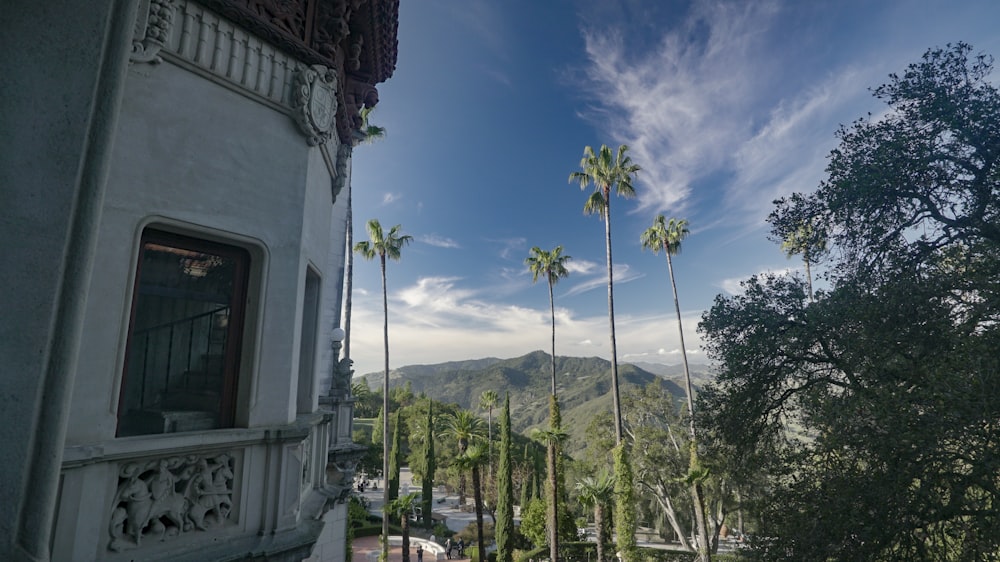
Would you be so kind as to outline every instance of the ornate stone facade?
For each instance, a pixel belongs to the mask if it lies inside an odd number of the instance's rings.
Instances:
[[[226,452],[213,455],[192,455],[168,457],[124,464],[119,469],[117,490],[111,508],[108,549],[114,552],[141,547],[143,539],[165,541],[191,531],[209,531],[225,524],[233,510],[233,488],[236,468],[234,457]]]

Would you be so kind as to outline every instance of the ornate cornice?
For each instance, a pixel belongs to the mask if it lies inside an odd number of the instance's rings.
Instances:
[[[397,39],[399,0],[198,0],[210,9],[271,46],[307,67],[324,66],[334,73],[338,85],[337,92],[336,130],[342,143],[351,143],[353,134],[360,124],[358,113],[362,107],[375,105],[378,100],[376,85],[390,78],[395,68],[398,46]],[[157,37],[167,33],[151,26],[152,34],[142,35],[137,33],[137,51],[141,57],[134,60],[145,61],[155,57],[163,41]],[[154,6],[172,10],[172,0],[150,0]]]
[[[159,63],[163,56],[263,100],[291,109],[311,144],[324,144],[336,129],[339,144],[353,144],[361,124],[360,109],[378,104],[378,93],[375,85],[390,78],[396,65],[399,0],[142,0],[134,29],[132,61],[136,63]],[[324,76],[322,90],[311,80],[303,87],[302,79],[309,79],[313,70]],[[326,123],[326,109],[333,111],[333,123]]]

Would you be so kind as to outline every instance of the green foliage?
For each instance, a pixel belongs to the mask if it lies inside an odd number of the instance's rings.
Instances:
[[[423,470],[421,475],[422,495],[422,511],[424,519],[424,527],[429,528],[433,525],[432,513],[433,489],[436,470],[435,443],[433,413],[433,402],[428,400],[428,410],[425,428],[425,443],[423,459]]]
[[[379,408],[377,416],[373,425],[372,438],[372,444],[377,445],[383,445],[383,434],[384,414],[385,416],[384,408]]]
[[[392,445],[389,460],[388,490],[390,501],[399,497],[399,491],[402,448],[401,429],[402,426],[400,412],[397,410],[393,430]]]
[[[722,366],[718,383],[702,392],[704,419],[714,434],[716,453],[742,461],[732,472],[743,475],[758,470],[770,475],[746,505],[760,516],[760,533],[770,539],[756,544],[756,557],[774,560],[991,560],[1000,549],[1000,492],[1000,332],[1000,170],[1000,91],[988,80],[993,61],[960,44],[927,51],[923,59],[873,92],[890,107],[877,119],[862,119],[842,128],[824,180],[816,192],[782,199],[769,220],[779,241],[805,223],[819,229],[830,243],[829,290],[819,291],[811,303],[801,280],[765,276],[751,278],[738,296],[718,297],[700,325],[708,353]],[[793,421],[799,433],[787,431]]]
[[[624,562],[637,562],[637,546],[635,534],[637,526],[635,507],[635,495],[632,469],[629,458],[628,444],[623,443],[615,448],[613,452],[614,464],[615,525],[618,551],[622,553]]]
[[[496,531],[497,559],[501,562],[512,562],[514,540],[513,491],[511,445],[510,400],[508,392],[505,399],[500,416],[500,437],[499,460],[497,472],[498,488],[498,497],[496,513]]]
[[[540,499],[532,499],[526,506],[522,506],[520,531],[533,545],[538,546],[546,545],[545,551],[548,552],[547,543],[546,521],[547,503]]]

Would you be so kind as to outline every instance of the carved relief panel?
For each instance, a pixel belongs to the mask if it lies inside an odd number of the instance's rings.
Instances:
[[[235,458],[226,452],[212,455],[195,455],[177,456],[123,464],[119,469],[117,490],[111,508],[108,549],[116,552],[141,547],[144,540],[168,541],[188,532],[210,532],[225,525],[233,512],[233,489],[236,467]]]

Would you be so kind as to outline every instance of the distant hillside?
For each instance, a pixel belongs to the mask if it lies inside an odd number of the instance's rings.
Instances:
[[[415,393],[425,393],[432,398],[468,409],[478,408],[479,396],[486,390],[495,390],[503,397],[504,392],[510,392],[513,430],[528,434],[531,428],[544,426],[548,418],[548,400],[551,382],[550,355],[540,350],[524,356],[510,359],[489,358],[429,365],[407,366],[390,371],[390,386],[395,387],[409,383]],[[565,429],[571,436],[566,450],[572,454],[585,448],[585,431],[594,415],[611,410],[610,379],[610,362],[600,358],[556,357],[557,387]],[[678,399],[683,398],[683,369],[678,367],[679,376],[659,375],[629,363],[620,363],[619,378],[623,388],[630,385],[643,386],[658,378],[664,379],[664,386]],[[369,373],[362,376],[374,390],[381,387],[383,373]]]
[[[679,384],[683,384],[684,369],[682,364],[665,364],[635,361],[631,363],[642,369],[667,379],[672,380]],[[714,380],[715,374],[711,369],[704,365],[691,364],[689,367],[692,380],[692,384],[696,387],[700,387]]]

